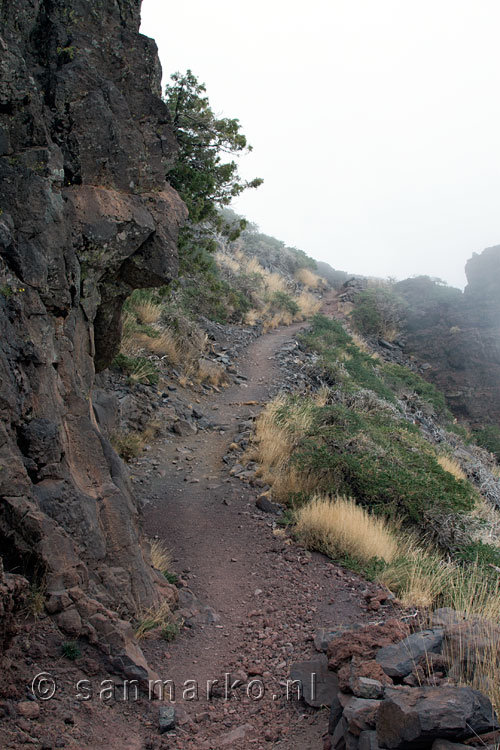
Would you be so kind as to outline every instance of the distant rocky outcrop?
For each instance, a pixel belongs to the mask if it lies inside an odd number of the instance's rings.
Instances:
[[[333,288],[338,289],[351,277],[347,272],[335,269],[329,264],[323,261],[316,261],[316,272],[327,281]]]
[[[425,277],[409,279],[396,285],[396,289],[408,302],[405,336],[406,341],[405,352],[414,356],[428,367],[424,374],[445,393],[450,407],[455,414],[468,420],[476,427],[491,423],[500,423],[500,246],[495,246],[473,256],[466,265],[468,284],[463,293]]]
[[[177,148],[161,96],[161,73],[155,42],[139,34],[141,0],[0,2],[0,172],[2,183],[0,211],[0,496],[0,545],[7,573],[21,573],[46,587],[50,611],[65,631],[104,643],[113,666],[136,676],[145,674],[139,651],[131,645],[131,627],[110,610],[124,617],[158,600],[158,583],[169,596],[168,585],[151,568],[148,550],[141,544],[137,509],[123,465],[98,427],[91,404],[94,373],[110,364],[119,342],[121,305],[132,289],[168,283],[177,273],[177,233],[187,214],[184,204],[164,179]]]

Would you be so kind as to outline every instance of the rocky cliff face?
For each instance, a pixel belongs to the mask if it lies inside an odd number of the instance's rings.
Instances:
[[[473,256],[466,265],[468,284],[463,294],[458,290],[437,287],[428,280],[412,279],[400,283],[397,287],[409,303],[406,334],[407,342],[406,351],[429,365],[425,375],[443,390],[454,413],[470,421],[474,427],[490,423],[500,424],[500,246],[495,246]]]
[[[160,67],[154,42],[138,33],[141,0],[0,0],[0,173],[2,184],[0,211],[0,496],[0,545],[6,571],[21,573],[47,586],[48,608],[67,632],[103,642],[115,667],[143,674],[140,655],[130,644],[130,628],[109,609],[125,617],[156,600],[159,582],[140,540],[137,508],[122,464],[99,429],[92,408],[94,373],[111,362],[119,339],[121,305],[132,288],[166,284],[177,274],[176,234],[186,215],[184,204],[164,179],[176,148],[166,108],[160,98]]]

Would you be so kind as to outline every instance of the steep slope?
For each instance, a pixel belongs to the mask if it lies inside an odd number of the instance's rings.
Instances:
[[[137,508],[122,464],[96,425],[92,407],[94,372],[110,363],[119,342],[121,305],[133,288],[169,283],[177,272],[176,234],[187,213],[183,204],[164,179],[176,149],[166,108],[160,98],[161,73],[155,43],[139,34],[140,0],[105,0],[101,2],[24,0],[14,3],[1,1],[0,160],[2,199],[0,210],[0,324],[2,332],[0,363],[0,495],[0,542],[6,570],[25,574],[35,586],[46,589],[49,612],[56,614],[60,627],[73,635],[86,634],[93,640],[106,641],[114,666],[143,676],[141,656],[129,643],[130,627],[108,612],[108,608],[127,615],[157,599],[157,580],[140,542]]]

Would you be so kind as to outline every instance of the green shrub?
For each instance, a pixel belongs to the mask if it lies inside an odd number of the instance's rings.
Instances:
[[[180,631],[180,624],[175,621],[166,624],[161,631],[161,637],[168,642],[172,641],[179,635]]]
[[[209,319],[223,324],[229,322],[238,323],[242,321],[246,312],[252,307],[248,289],[250,285],[247,279],[241,279],[241,288],[239,276],[235,281],[235,285],[231,285],[220,277],[217,267],[209,272],[186,278],[177,293],[178,303],[184,314],[195,318],[202,315]]]
[[[391,363],[381,363],[359,348],[339,322],[319,315],[313,319],[311,329],[300,337],[305,347],[321,355],[320,366],[339,379],[339,361],[352,380],[351,382],[344,380],[343,386],[370,389],[381,398],[394,404],[403,390],[409,390],[416,393],[421,399],[431,404],[436,412],[451,419],[451,414],[447,408],[444,396],[433,384],[429,383],[418,374],[400,365]]]
[[[352,338],[346,331],[340,322],[336,320],[330,319],[323,315],[319,314],[313,317],[311,321],[311,326],[309,330],[300,336],[300,338],[305,347],[322,354],[344,348],[348,344],[352,342]]]
[[[458,554],[458,558],[467,563],[477,563],[479,566],[486,567],[493,565],[500,568],[500,548],[483,542],[478,540],[471,543],[463,547]]]
[[[417,434],[412,425],[405,422],[397,422],[389,415],[354,412],[341,405],[318,408],[313,435],[305,439],[295,452],[293,460],[300,470],[312,472],[318,481],[318,490],[326,493],[351,495],[375,512],[419,526],[423,532],[427,524],[426,511],[430,508],[444,512],[457,512],[471,510],[475,502],[476,494],[469,482],[458,481],[438,464],[435,454],[426,441]]]
[[[306,254],[303,250],[296,248],[287,248],[290,253],[291,253],[296,265],[297,269],[302,268],[306,268],[313,271],[317,270],[317,264],[315,260]]]
[[[153,384],[158,383],[159,375],[157,368],[153,362],[144,357],[134,357],[119,353],[113,360],[111,367],[128,375],[131,383],[146,382]]]
[[[287,311],[293,316],[299,312],[300,308],[297,302],[287,293],[282,291],[276,291],[271,295],[270,302],[273,309]]]
[[[40,582],[31,582],[27,599],[27,613],[36,618],[44,611],[45,606],[46,586],[44,581]]]
[[[300,337],[301,346],[320,354],[316,366],[322,379],[335,387],[335,404],[321,405],[307,401],[308,414],[300,420],[301,429],[292,442],[293,448],[289,465],[302,475],[314,478],[314,491],[322,494],[351,496],[371,511],[413,528],[448,552],[454,551],[469,538],[464,529],[463,514],[473,508],[478,494],[469,482],[455,477],[439,464],[436,452],[420,433],[418,427],[407,420],[397,406],[397,398],[403,389],[415,392],[419,398],[430,403],[437,412],[448,414],[443,395],[418,375],[398,365],[384,364],[361,350],[338,321],[319,315],[313,319],[311,328]],[[297,416],[296,402],[290,397],[276,413],[276,422],[293,430],[293,415]],[[371,398],[370,390],[379,398]]]
[[[431,404],[437,413],[445,415],[449,418],[452,416],[447,407],[445,397],[433,384],[429,383],[418,374],[407,368],[397,364],[388,363],[383,366],[382,373],[386,384],[399,393],[403,389],[408,389],[414,392],[423,400]]]
[[[391,389],[383,380],[380,375],[381,369],[380,363],[368,354],[360,350],[351,337],[338,321],[329,319],[322,315],[317,315],[313,318],[311,329],[299,338],[304,347],[321,355],[318,367],[322,369],[326,380],[340,380],[347,389],[353,389],[366,388],[371,390],[381,398],[393,403],[396,399]],[[344,378],[339,369],[340,362],[349,378]]]
[[[168,582],[175,585],[179,582],[179,578],[178,575],[169,571],[166,570],[162,572],[164,576]]]
[[[360,561],[353,557],[345,555],[336,561],[341,565],[364,577],[367,581],[374,581],[380,575],[387,565],[385,561],[378,558],[373,558],[368,561]]]
[[[116,451],[125,461],[129,462],[133,458],[135,458],[142,454],[145,442],[143,437],[140,433],[132,431],[126,432],[117,431],[112,434],[111,439],[111,443]]]
[[[491,425],[482,429],[474,431],[473,436],[476,443],[490,452],[495,456],[496,460],[500,463],[500,428],[495,425]]]
[[[352,318],[354,324],[359,333],[366,335],[375,335],[391,340],[396,337],[402,322],[404,311],[404,301],[388,287],[373,287],[361,292],[356,298]]]
[[[77,643],[73,641],[69,642],[63,642],[61,645],[61,652],[64,657],[72,661],[75,661],[80,658],[82,654],[80,649]]]
[[[288,527],[294,524],[294,515],[292,509],[285,509],[283,513],[276,519],[276,525],[282,527]]]
[[[362,352],[354,346],[347,348],[351,358],[344,365],[346,370],[352,378],[357,387],[366,388],[371,390],[381,398],[392,403],[396,400],[394,394],[380,376],[380,365],[368,355]]]

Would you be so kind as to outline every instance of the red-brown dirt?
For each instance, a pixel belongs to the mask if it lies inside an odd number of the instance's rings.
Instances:
[[[328,725],[328,709],[312,710],[292,696],[287,701],[285,686],[291,662],[316,655],[312,639],[317,628],[384,618],[384,614],[368,612],[362,593],[368,583],[317,554],[310,554],[285,536],[273,533],[273,517],[259,511],[254,504],[262,489],[232,476],[222,459],[239,430],[238,424],[257,414],[282,376],[276,354],[282,345],[294,337],[303,323],[262,335],[240,354],[237,370],[247,377],[246,386],[234,385],[217,394],[201,396],[199,408],[215,420],[221,429],[157,442],[132,469],[133,481],[144,503],[144,524],[147,535],[163,540],[174,556],[173,568],[186,585],[181,590],[181,613],[193,610],[177,638],[169,644],[154,633],[140,641],[147,658],[162,680],[172,680],[176,690],[176,732],[170,735],[158,733],[158,701],[133,701],[101,700],[96,693],[87,703],[75,699],[77,679],[90,680],[94,689],[109,677],[92,647],[82,646],[82,658],[73,663],[61,657],[60,644],[64,639],[50,619],[28,624],[8,655],[0,697],[0,748],[20,748],[29,744],[47,749],[61,747],[89,750],[99,747],[130,750],[169,748],[180,750],[246,749],[319,750]],[[54,700],[39,703],[40,717],[19,717],[18,705],[29,696],[31,677],[46,669],[58,679],[58,690]],[[224,698],[224,675],[231,672],[231,685],[237,677],[243,685],[229,691],[230,700]],[[207,680],[218,680],[212,699],[206,699]],[[183,699],[183,686],[192,688],[188,696]]]

